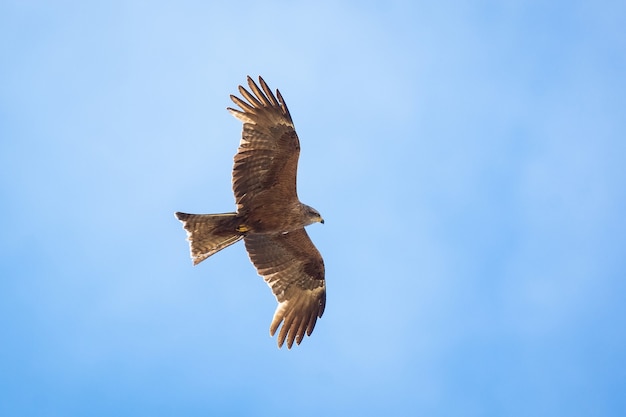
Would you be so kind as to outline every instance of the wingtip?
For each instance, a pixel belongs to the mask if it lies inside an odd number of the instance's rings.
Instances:
[[[277,338],[277,345],[280,350],[283,346],[285,342],[285,335],[281,335],[281,333],[280,332]],[[275,331],[270,330],[270,337],[273,337],[276,331],[276,329],[273,330]],[[291,346],[287,340],[287,348],[291,350]]]
[[[253,83],[255,82],[253,78],[249,75],[247,75],[246,78],[248,83],[253,82]],[[264,83],[264,80],[261,75],[258,75],[258,78],[259,82]]]
[[[251,89],[252,87],[253,89],[253,85],[255,85],[255,82],[253,78],[249,75],[247,75],[247,82]],[[241,85],[240,87],[242,88]]]

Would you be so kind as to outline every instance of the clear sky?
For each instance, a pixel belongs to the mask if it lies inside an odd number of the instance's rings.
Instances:
[[[10,416],[209,416],[213,415],[388,416],[626,416],[626,12],[624,1],[370,1],[264,2],[32,1],[4,0],[0,6],[0,414]],[[254,270],[241,242],[193,268],[184,231],[173,212],[223,212],[235,209],[229,179],[242,125],[224,109],[247,75],[262,75],[273,89],[279,88],[289,105],[302,145],[298,183],[300,200],[320,210],[327,222],[307,228],[326,263],[328,297],[326,311],[312,335],[290,351],[278,349],[267,331],[277,302]]]

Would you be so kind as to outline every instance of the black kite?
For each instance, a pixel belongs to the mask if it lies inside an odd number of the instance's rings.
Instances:
[[[300,146],[289,111],[279,91],[274,95],[263,79],[259,77],[260,87],[248,76],[247,81],[252,94],[240,85],[239,92],[247,101],[231,95],[231,99],[241,110],[227,108],[234,116],[243,122],[243,133],[234,163],[232,184],[237,207],[236,212],[219,214],[197,214],[175,213],[187,232],[194,265],[243,238],[251,261],[272,290],[279,303],[270,326],[272,337],[282,322],[277,342],[280,348],[286,340],[288,349],[302,341],[304,334],[311,335],[318,317],[322,317],[326,300],[323,259],[303,227],[316,222],[324,222],[319,212],[299,201],[296,189],[296,177]]]

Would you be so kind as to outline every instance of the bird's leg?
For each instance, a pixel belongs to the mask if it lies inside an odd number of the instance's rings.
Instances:
[[[243,224],[241,225],[239,225],[236,229],[237,232],[241,233],[245,233],[249,231],[250,229],[247,225]]]

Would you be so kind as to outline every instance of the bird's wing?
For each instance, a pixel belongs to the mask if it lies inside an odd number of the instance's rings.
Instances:
[[[239,91],[245,100],[231,95],[232,101],[242,109],[227,108],[234,116],[243,122],[243,130],[239,148],[234,158],[233,179],[233,189],[239,213],[257,208],[257,206],[267,204],[269,198],[279,204],[290,204],[298,201],[296,190],[296,178],[300,144],[288,109],[279,91],[276,92],[278,99],[274,95],[263,79],[259,77],[260,87],[248,76],[248,84],[251,92],[239,85]],[[255,200],[261,193],[271,189],[269,197]]]
[[[271,288],[279,304],[275,312],[270,328],[270,333],[273,337],[278,327],[282,324],[278,337],[278,346],[281,347],[286,340],[288,349],[292,347],[294,341],[299,345],[305,334],[310,335],[314,328],[318,317],[322,317],[326,302],[325,275],[323,259],[304,229],[299,229],[292,232],[276,234],[251,234],[243,238],[250,258],[259,273]]]

